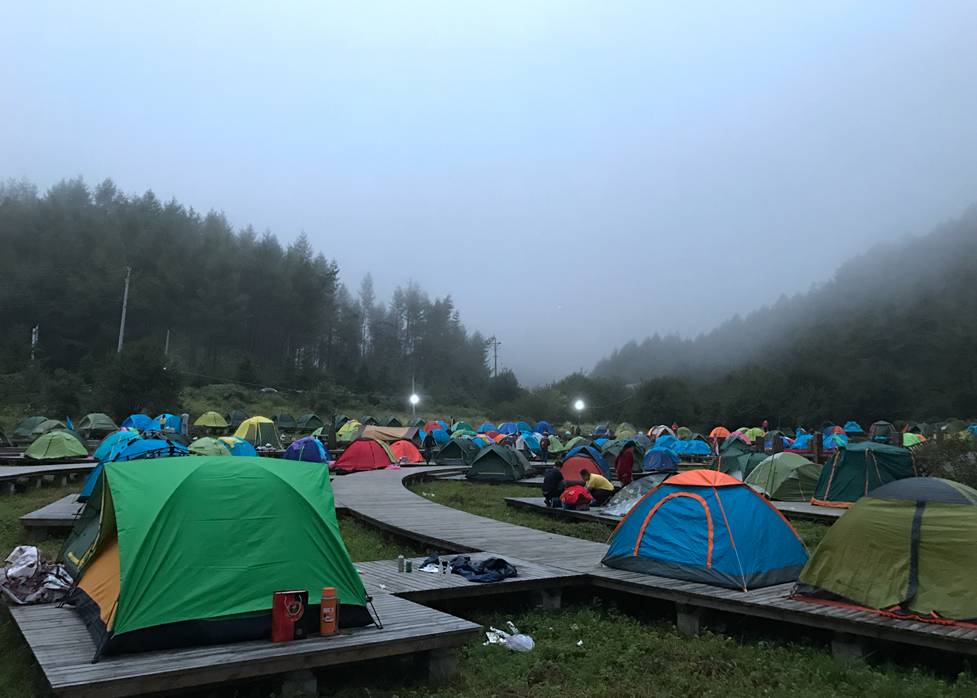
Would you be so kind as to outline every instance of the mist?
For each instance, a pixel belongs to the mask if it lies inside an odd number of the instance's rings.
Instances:
[[[437,298],[450,294],[467,327],[500,339],[500,363],[530,385],[586,369],[631,339],[674,332],[689,336],[828,279],[840,264],[877,243],[925,231],[977,201],[977,95],[972,78],[977,56],[977,5],[966,2],[829,2],[803,6],[771,2],[724,8],[645,3],[320,3],[243,7],[236,3],[99,4],[92,6],[39,2],[7,6],[0,30],[0,178],[26,178],[43,187],[77,174],[94,183],[110,176],[125,191],[153,190],[162,200],[174,197],[200,211],[223,210],[232,224],[272,230],[286,242],[305,232],[314,248],[337,260],[342,281],[354,292],[369,271],[381,299],[412,278]]]

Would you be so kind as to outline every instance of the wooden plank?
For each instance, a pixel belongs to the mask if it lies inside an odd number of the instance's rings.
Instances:
[[[23,515],[19,519],[24,528],[69,529],[73,527],[84,506],[84,502],[78,502],[78,494],[70,494],[37,510]]]
[[[328,638],[314,637],[290,643],[259,641],[107,657],[92,665],[95,646],[80,619],[72,609],[48,605],[13,608],[11,612],[56,694],[64,696],[126,696],[155,691],[183,689],[286,672],[464,645],[478,636],[481,626],[425,607],[390,594],[375,596],[374,604],[385,626],[382,630],[372,627],[354,629]]]

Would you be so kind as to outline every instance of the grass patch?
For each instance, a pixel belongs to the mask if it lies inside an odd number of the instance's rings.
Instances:
[[[532,635],[537,645],[532,652],[523,654],[475,642],[461,652],[458,679],[440,686],[418,681],[404,688],[401,677],[390,679],[390,685],[348,687],[330,695],[346,698],[360,697],[441,698],[537,698],[653,696],[710,696],[754,698],[759,695],[821,698],[857,695],[959,697],[974,695],[977,685],[969,676],[951,682],[920,671],[893,666],[845,668],[834,661],[824,649],[802,645],[766,642],[742,644],[729,637],[706,632],[693,640],[679,635],[670,624],[641,622],[597,601],[590,605],[569,607],[555,612],[531,611],[511,616],[495,613],[475,614],[472,620],[499,628],[510,618],[525,633]]]
[[[343,538],[352,560],[358,562],[395,559],[399,554],[408,557],[425,556],[428,552],[422,545],[386,533],[370,526],[350,516],[341,516],[339,520]]]
[[[522,485],[481,483],[464,481],[432,480],[411,483],[410,487],[414,492],[430,499],[436,503],[508,523],[524,526],[540,530],[602,543],[606,543],[612,531],[611,527],[603,523],[561,519],[555,516],[509,507],[503,498],[539,495],[540,491]]]

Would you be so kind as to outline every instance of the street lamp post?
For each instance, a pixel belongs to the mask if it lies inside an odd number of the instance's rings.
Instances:
[[[573,406],[577,413],[577,435],[580,436],[580,426],[581,416],[583,411],[586,407],[585,403],[582,399],[578,398],[574,402]]]
[[[416,407],[420,400],[419,396],[415,393],[412,393],[409,397],[409,402],[411,406],[412,412],[412,417],[416,417]]]

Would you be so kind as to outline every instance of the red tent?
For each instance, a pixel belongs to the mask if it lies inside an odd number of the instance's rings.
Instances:
[[[339,471],[350,472],[370,470],[385,468],[392,463],[388,450],[379,442],[373,439],[358,439],[350,443],[334,464],[334,469]]]
[[[560,469],[565,481],[570,482],[581,482],[580,470],[586,470],[594,474],[602,475],[600,467],[590,458],[578,454],[571,457],[566,460]]]
[[[424,459],[418,449],[411,441],[404,439],[392,442],[389,447],[391,452],[397,460],[404,458],[407,463],[421,463]]]
[[[429,421],[425,423],[422,429],[425,433],[429,434],[437,430],[446,430],[439,422],[435,421]]]

